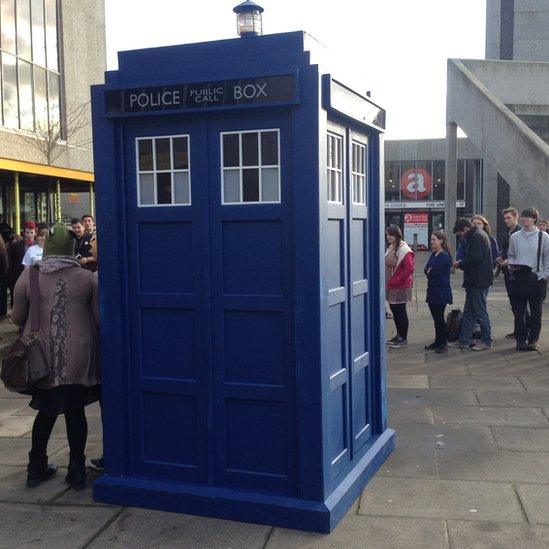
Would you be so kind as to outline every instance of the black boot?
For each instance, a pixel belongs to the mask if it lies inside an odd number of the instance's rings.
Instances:
[[[85,456],[73,457],[71,454],[68,468],[68,472],[65,479],[68,484],[70,484],[73,489],[79,491],[85,489],[86,478],[87,476],[85,464]]]
[[[28,473],[26,483],[27,487],[31,488],[35,487],[54,476],[56,474],[58,467],[53,464],[48,464],[48,459],[47,455],[37,456],[33,456],[31,452],[29,455],[29,462],[27,468]]]

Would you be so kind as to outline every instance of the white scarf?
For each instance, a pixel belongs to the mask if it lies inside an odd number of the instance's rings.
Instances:
[[[396,251],[395,250],[393,245],[390,245],[385,254],[385,258],[391,253],[395,251],[397,259],[397,263],[394,269],[396,271],[401,262],[408,253],[413,251],[406,242],[402,241]]]

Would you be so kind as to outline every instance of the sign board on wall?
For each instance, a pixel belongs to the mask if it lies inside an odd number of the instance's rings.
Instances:
[[[405,202],[385,202],[385,209],[399,210],[404,209],[428,209],[432,208],[437,209],[445,209],[445,201],[407,201]],[[465,208],[466,204],[464,200],[457,200],[456,203],[456,208]]]
[[[403,195],[409,198],[417,200],[426,198],[431,194],[432,188],[432,179],[431,175],[427,170],[420,168],[411,168],[402,173],[401,179],[401,191]]]
[[[414,212],[404,214],[404,239],[410,246],[417,245],[417,249],[422,250],[428,249],[429,243],[428,212]]]

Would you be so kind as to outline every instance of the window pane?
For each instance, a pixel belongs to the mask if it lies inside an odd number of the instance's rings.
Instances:
[[[259,201],[259,169],[244,169],[243,172],[243,193],[242,202],[255,202]]]
[[[30,5],[29,0],[17,0],[17,56],[22,57],[31,60],[31,32],[30,9]]]
[[[18,100],[17,85],[16,62],[16,57],[5,53],[4,52],[2,56],[3,90],[4,126],[14,128],[18,128],[19,124],[18,117]]]
[[[153,169],[152,139],[144,139],[138,141],[139,159],[139,171],[152,171]]]
[[[19,98],[20,120],[21,128],[26,130],[33,131],[34,127],[33,91],[32,88],[32,68],[30,63],[19,60],[18,62],[19,72]]]
[[[45,0],[46,10],[46,32],[47,54],[47,64],[48,68],[53,70],[58,71],[59,67],[58,58],[57,29],[57,17],[56,0]]]
[[[45,36],[44,17],[43,0],[32,0],[32,42],[33,62],[45,66],[46,64]]]
[[[223,167],[236,167],[240,165],[239,154],[239,134],[229,134],[227,135],[223,135]]]
[[[242,136],[242,146],[243,166],[256,166],[259,164],[258,139],[258,133],[243,133]]]
[[[173,139],[173,147],[174,169],[188,169],[189,165],[188,156],[188,148],[187,143],[188,141],[186,137],[181,138],[177,138]]]
[[[52,128],[55,135],[61,135],[60,120],[60,108],[59,99],[60,95],[59,90],[59,76],[51,72],[48,72],[48,90],[50,126]]]
[[[171,181],[171,173],[158,173],[157,176],[157,204],[172,204]]]
[[[156,152],[156,170],[171,170],[170,153],[170,138],[164,138],[155,140]]]
[[[261,132],[261,149],[262,165],[278,165],[278,136],[277,132]]]
[[[399,162],[387,162],[385,165],[385,201],[391,202],[392,201],[400,201],[400,171],[399,173],[400,166]]]
[[[224,195],[223,202],[228,203],[240,202],[240,170],[224,170],[223,174],[224,182]]]
[[[14,0],[1,0],[1,44],[3,50],[15,54],[16,50],[15,16],[15,7]]]
[[[140,186],[140,204],[147,205],[154,204],[154,174],[144,174],[139,176]]]
[[[271,202],[279,202],[278,183],[278,168],[262,168],[262,201]]]
[[[174,175],[174,191],[175,197],[174,202],[178,204],[190,204],[190,195],[189,180],[189,176],[188,172],[175,172]]]
[[[445,161],[434,161],[433,166],[433,200],[445,200]]]
[[[48,117],[47,91],[46,70],[35,66],[34,69],[34,82],[35,106],[36,128],[39,134],[47,133]]]

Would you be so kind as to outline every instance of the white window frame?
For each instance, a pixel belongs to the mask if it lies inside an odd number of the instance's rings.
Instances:
[[[368,140],[366,136],[359,136],[356,134],[351,134],[351,159],[350,163],[352,190],[352,200],[353,204],[367,206],[368,165]],[[355,172],[355,146],[360,150],[360,161],[358,165],[359,170]]]
[[[344,150],[345,138],[344,133],[338,133],[330,128],[327,132],[326,149],[326,169],[327,191],[327,199],[328,203],[337,204],[343,204],[344,190],[344,164],[345,166]],[[332,155],[330,154],[332,145],[332,140],[337,144],[335,157],[336,161],[335,166],[331,165],[331,161]],[[335,196],[331,196],[331,189],[330,176],[333,172],[336,176]]]
[[[221,201],[222,205],[240,205],[265,204],[281,204],[281,159],[280,132],[280,128],[270,128],[268,129],[259,129],[235,131],[220,132],[220,160],[221,182]],[[277,136],[277,147],[278,165],[262,165],[261,146],[261,137],[259,134],[258,145],[258,165],[243,166],[242,161],[242,135],[252,133],[261,134],[271,132],[276,132]],[[262,168],[278,168],[278,201],[266,201],[262,200]],[[259,201],[243,201],[243,169],[258,169],[259,175]],[[226,135],[239,135],[239,166],[224,167],[224,160],[223,137]],[[236,202],[226,202],[224,189],[225,185],[225,172],[230,171],[239,172],[239,196],[240,200]]]
[[[144,136],[135,138],[137,195],[138,199],[138,207],[188,207],[192,205],[192,196],[191,159],[190,134],[179,134],[175,135],[166,135]],[[156,170],[156,139],[170,139],[170,170]],[[187,138],[187,145],[188,165],[188,169],[174,169],[173,142],[177,138]],[[175,195],[174,182],[174,175],[177,173],[187,173],[189,184],[189,203],[174,203]],[[158,204],[157,175],[160,173],[170,173],[171,177],[171,191],[172,203],[164,204]],[[139,163],[139,142],[148,140],[152,141],[152,158],[153,170],[147,170],[141,171]],[[141,204],[140,175],[153,175],[154,204]]]

